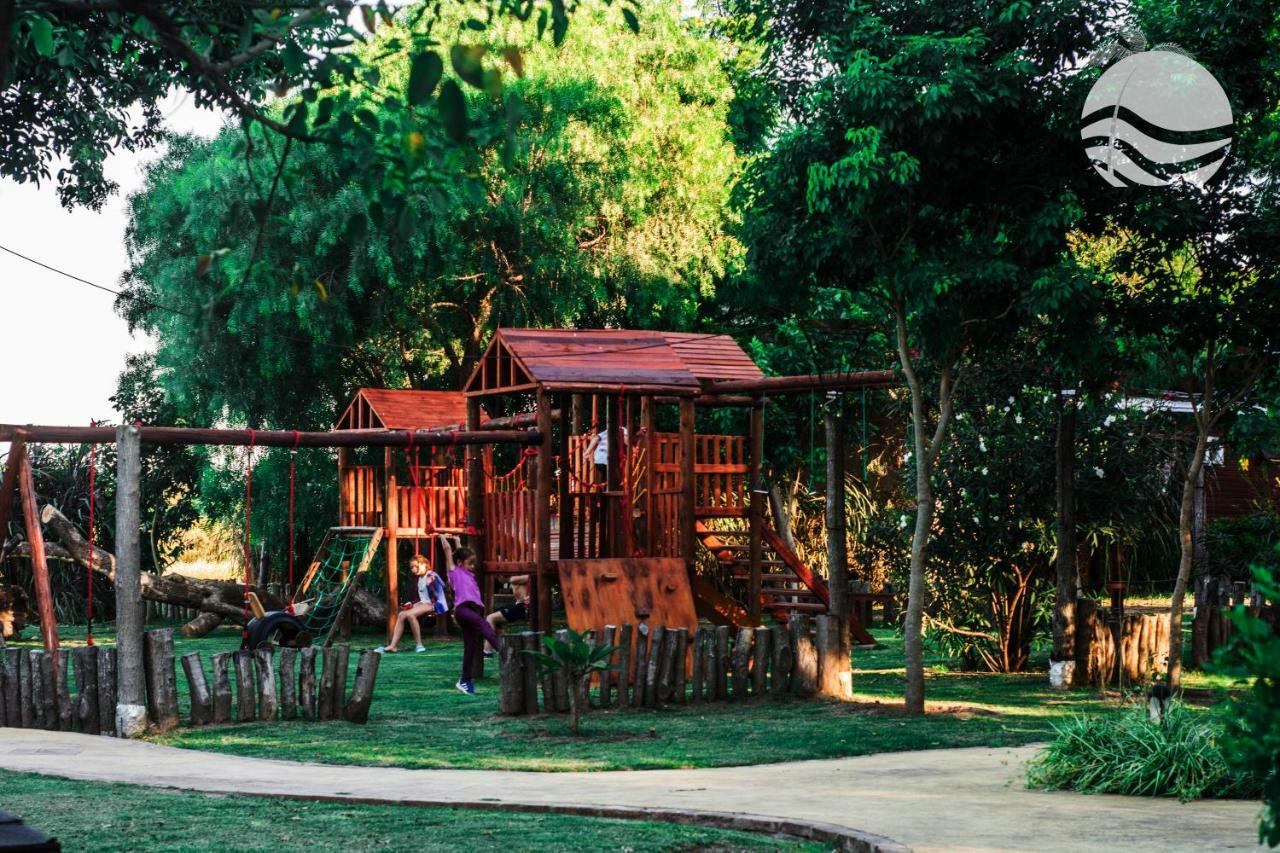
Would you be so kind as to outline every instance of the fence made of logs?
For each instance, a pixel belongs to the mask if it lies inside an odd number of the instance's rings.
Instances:
[[[1117,626],[1110,608],[1101,607],[1090,598],[1077,601],[1074,682],[1079,685],[1134,684],[1147,683],[1167,672],[1170,626],[1168,610],[1127,609],[1119,627],[1120,653],[1118,657],[1116,640]]]
[[[159,732],[181,726],[298,719],[363,723],[368,719],[380,658],[373,650],[359,651],[354,675],[348,678],[352,650],[346,645],[297,649],[271,647],[213,654],[208,674],[200,654],[194,651],[175,658],[172,628],[147,631],[143,641],[148,723]],[[116,736],[117,649],[110,646],[87,646],[60,650],[55,656],[42,651],[11,648],[0,650],[0,724],[9,727],[37,728]],[[179,659],[187,685],[186,709],[180,708],[176,669]]]
[[[836,616],[821,615],[812,620],[798,613],[785,624],[755,627],[706,626],[691,634],[686,627],[637,625],[605,626],[589,634],[594,646],[618,646],[609,659],[612,669],[594,676],[588,696],[592,706],[606,708],[636,708],[765,697],[827,695],[847,698],[851,693],[850,649],[842,621]],[[508,716],[569,711],[569,676],[565,670],[542,676],[526,650],[545,651],[542,632],[506,633],[499,651],[499,712]],[[567,631],[556,635],[566,640]]]
[[[1272,626],[1273,631],[1280,631],[1280,604],[1266,602],[1259,593],[1244,582],[1232,582],[1230,578],[1223,576],[1205,575],[1196,579],[1194,590],[1195,609],[1191,629],[1191,640],[1193,667],[1203,667],[1218,649],[1227,644],[1236,629],[1228,614],[1236,607],[1243,606],[1248,613],[1261,618]]]

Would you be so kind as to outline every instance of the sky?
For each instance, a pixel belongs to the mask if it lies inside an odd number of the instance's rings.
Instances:
[[[115,421],[118,417],[109,400],[128,353],[147,351],[152,345],[146,336],[131,336],[124,321],[114,311],[114,297],[0,251],[0,362],[6,367],[0,399],[0,423],[87,425],[91,419]],[[127,260],[124,240],[128,195],[142,186],[144,165],[160,155],[156,150],[138,153],[120,152],[109,157],[104,171],[121,187],[98,212],[80,208],[69,211],[60,206],[54,181],[37,186],[0,179],[0,245],[105,287],[118,288]],[[165,103],[170,128],[176,131],[212,137],[224,121],[220,114],[195,108],[185,96],[175,94]]]

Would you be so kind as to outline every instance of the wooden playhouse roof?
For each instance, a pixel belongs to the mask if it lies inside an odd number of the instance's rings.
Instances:
[[[705,382],[763,378],[763,372],[729,335],[696,334],[641,330],[499,329],[465,385],[466,396],[522,391],[540,387],[552,391],[616,391],[627,389],[690,395],[699,394]]]
[[[466,397],[459,391],[432,391],[396,389],[361,388],[335,425],[336,430],[373,429],[427,429],[466,422]]]

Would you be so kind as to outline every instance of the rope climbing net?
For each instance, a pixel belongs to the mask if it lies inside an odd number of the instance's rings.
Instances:
[[[294,596],[293,603],[299,619],[314,635],[329,633],[342,616],[357,586],[359,576],[366,572],[380,540],[382,531],[378,528],[331,528],[323,541],[307,574]]]

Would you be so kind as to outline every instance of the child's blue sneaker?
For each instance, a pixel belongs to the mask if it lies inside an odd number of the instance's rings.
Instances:
[[[475,695],[475,690],[472,682],[459,680],[456,684],[456,688],[465,694],[470,695]]]

